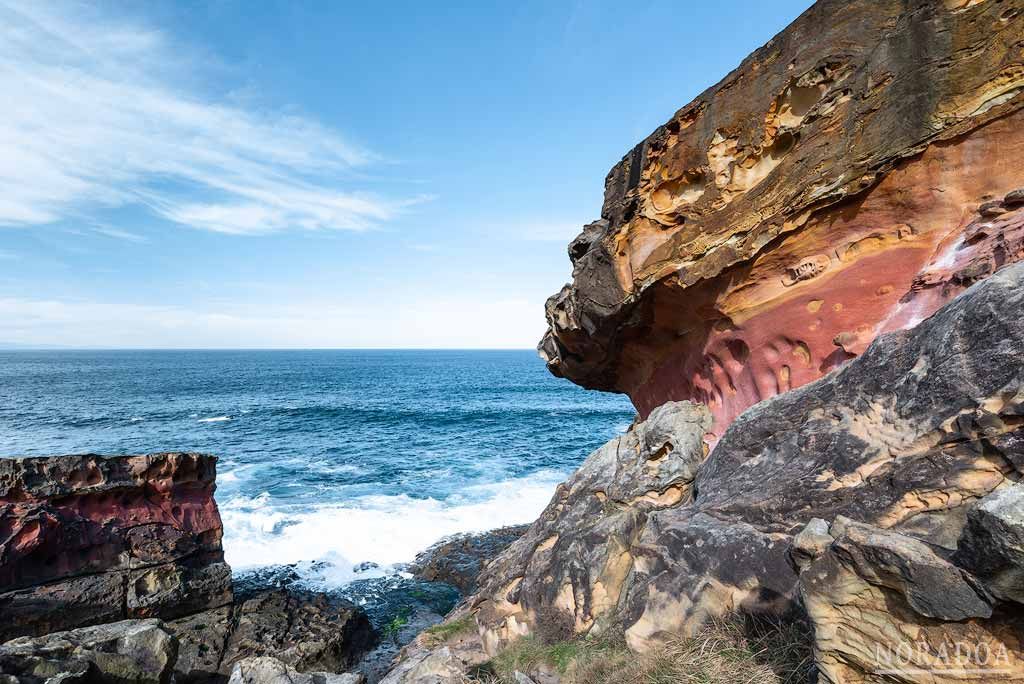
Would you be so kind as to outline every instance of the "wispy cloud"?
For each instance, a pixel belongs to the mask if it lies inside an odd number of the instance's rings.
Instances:
[[[347,141],[338,133],[310,118],[230,104],[227,96],[211,96],[196,86],[198,63],[161,31],[105,16],[84,5],[39,3],[31,0],[0,0],[0,85],[5,97],[0,119],[0,186],[0,225],[32,225],[87,215],[94,208],[143,204],[162,217],[187,226],[233,234],[256,234],[287,229],[365,229],[392,217],[410,202],[353,191],[357,172],[379,160],[373,153]]]

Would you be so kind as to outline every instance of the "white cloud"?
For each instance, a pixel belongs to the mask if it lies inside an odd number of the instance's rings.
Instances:
[[[282,307],[262,306],[254,308],[229,303],[197,307],[145,305],[72,299],[39,299],[0,296],[0,343],[94,347],[199,348],[337,348],[342,347],[399,348],[412,346],[426,348],[466,348],[533,347],[541,334],[544,322],[537,305],[524,299],[489,299],[484,295],[442,299],[425,297],[382,307],[369,302],[361,305],[309,304]]]
[[[288,229],[364,229],[391,218],[408,203],[352,191],[357,170],[380,159],[314,120],[227,104],[227,98],[205,95],[191,83],[201,76],[200,59],[188,59],[188,51],[157,30],[112,19],[86,6],[15,0],[0,0],[0,88],[5,96],[0,118],[0,187],[0,225],[40,224],[85,214],[97,207],[143,203],[162,217],[184,225],[232,234],[252,234]]]

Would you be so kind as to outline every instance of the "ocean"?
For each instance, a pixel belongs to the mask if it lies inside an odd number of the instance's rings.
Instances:
[[[398,571],[419,552],[444,536],[532,521],[548,502],[555,488],[593,449],[627,428],[634,414],[626,398],[584,390],[551,376],[533,351],[26,351],[0,352],[0,457],[91,452],[108,454],[187,450],[219,455],[217,499],[224,523],[226,558],[236,572],[291,565],[309,584],[330,589],[346,585],[369,569],[382,576]]]

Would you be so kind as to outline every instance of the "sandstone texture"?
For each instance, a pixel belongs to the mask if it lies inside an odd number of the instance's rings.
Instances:
[[[0,459],[0,616],[0,641],[23,635],[34,636],[75,627],[130,618],[174,618],[232,602],[230,568],[223,562],[221,520],[214,499],[216,457],[192,453],[161,453],[148,455],[107,457],[92,455]]]
[[[669,400],[690,400],[708,405],[714,417],[712,444],[741,412],[761,400],[810,382],[862,353],[880,333],[912,327],[974,282],[1021,258],[1024,238],[1024,111],[1024,0],[820,0],[791,25],[634,148],[608,173],[602,214],[569,247],[574,280],[546,303],[549,328],[539,348],[551,371],[586,387],[628,393],[643,418]]]
[[[378,639],[365,613],[351,604],[320,594],[291,590],[252,591],[234,597],[230,567],[223,561],[221,520],[214,498],[216,457],[191,453],[161,453],[148,455],[107,457],[92,455],[0,459],[0,642],[23,636],[0,647],[0,673],[32,683],[61,675],[63,681],[168,681],[172,675],[178,682],[226,681],[235,663],[245,658],[271,655],[295,671],[342,672],[352,665]],[[154,640],[174,646],[158,657],[146,650]],[[122,654],[119,665],[91,652]],[[142,667],[123,676],[110,669]],[[160,622],[124,618],[162,618]]]
[[[919,669],[901,658],[923,640],[937,654],[943,644],[984,644],[1001,658],[973,662],[980,682],[1024,676],[1024,614],[1020,602],[1022,506],[1020,479],[1024,469],[1024,264],[1009,266],[972,287],[913,329],[882,334],[856,359],[815,382],[755,405],[732,423],[709,456],[706,437],[712,416],[703,405],[670,401],[592,455],[558,491],[538,521],[482,572],[479,591],[464,605],[475,617],[480,652],[491,656],[526,634],[552,641],[622,629],[631,648],[645,652],[669,635],[693,633],[709,619],[736,612],[809,616],[815,628],[816,655],[826,682],[956,682],[956,666],[925,660]],[[447,653],[422,648],[414,658],[433,669],[455,666]]]

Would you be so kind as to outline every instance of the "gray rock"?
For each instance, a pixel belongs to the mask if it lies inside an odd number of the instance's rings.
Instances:
[[[995,597],[1024,604],[1024,485],[1016,484],[990,494],[969,512],[967,524],[963,531],[954,560],[981,578],[987,588]]]
[[[320,672],[301,673],[275,658],[266,656],[243,659],[234,665],[228,684],[364,684],[366,679],[362,675],[350,673],[344,674],[336,674]]]
[[[199,613],[168,623],[168,628],[179,638],[181,654],[175,669],[181,678],[217,680],[227,676],[237,662],[251,657],[271,656],[300,671],[342,672],[353,666],[360,656],[377,641],[377,637],[364,611],[349,603],[317,593],[278,588],[239,597],[235,604]]]
[[[36,638],[22,637],[0,645],[0,673],[25,684],[41,682],[98,682],[115,684],[142,683],[166,684],[172,680],[173,665],[177,655],[177,641],[159,620],[129,620],[56,633]]]

